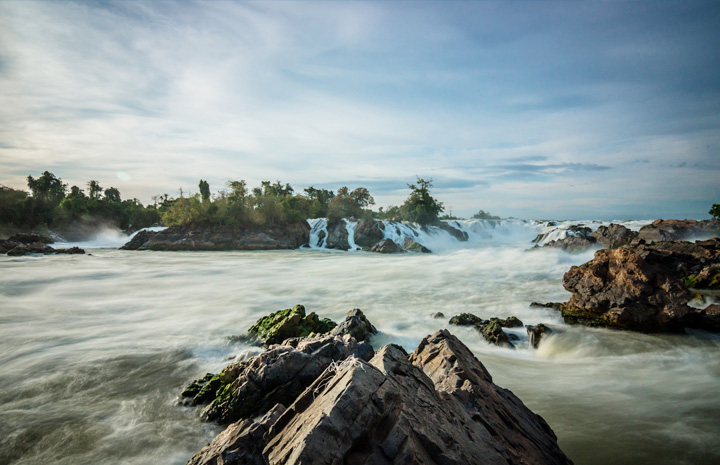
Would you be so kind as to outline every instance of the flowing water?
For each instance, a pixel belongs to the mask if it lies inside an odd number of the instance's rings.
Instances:
[[[554,310],[529,308],[530,301],[562,301],[570,297],[560,282],[565,271],[592,258],[592,251],[575,255],[548,249],[525,251],[540,231],[561,236],[563,228],[544,227],[534,222],[459,222],[471,239],[463,244],[441,232],[387,223],[385,236],[413,237],[437,253],[392,255],[324,250],[316,239],[312,248],[289,251],[237,252],[152,252],[122,251],[107,247],[88,248],[89,255],[61,256],[0,257],[0,464],[183,464],[220,430],[199,420],[199,410],[175,405],[176,396],[189,381],[258,349],[230,342],[226,336],[241,334],[261,315],[300,303],[321,316],[340,321],[348,310],[360,307],[381,332],[371,342],[377,347],[392,341],[412,351],[423,336],[447,326],[449,316],[469,311],[485,318],[516,315],[526,324],[549,323],[558,330],[532,350],[523,331],[514,331],[522,338],[516,350],[489,346],[473,329],[450,327],[488,368],[496,383],[515,392],[528,407],[545,418],[557,434],[562,449],[578,464],[720,464],[720,337],[702,332],[685,335],[650,335],[566,326]],[[95,244],[116,246],[127,239],[105,236]],[[325,225],[319,220],[311,220],[314,238]],[[433,319],[435,312],[444,312],[446,319]]]

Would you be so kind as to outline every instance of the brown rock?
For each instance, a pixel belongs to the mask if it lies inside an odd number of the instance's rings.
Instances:
[[[370,250],[372,252],[388,254],[395,253],[400,253],[405,251],[398,246],[395,242],[390,239],[386,239],[383,241],[381,241],[372,246]]]
[[[702,237],[707,238],[720,234],[720,220],[715,219],[699,221],[695,220],[677,220],[673,219],[667,220],[659,219],[650,224],[641,228],[638,234],[638,238],[648,242],[683,240]]]
[[[333,224],[328,224],[328,235],[325,248],[343,250],[349,250],[350,247],[348,241],[348,233],[345,222],[342,219]]]
[[[590,237],[594,238],[598,244],[605,248],[615,248],[631,243],[639,234],[621,225],[612,223],[608,226],[601,226],[591,233]]]

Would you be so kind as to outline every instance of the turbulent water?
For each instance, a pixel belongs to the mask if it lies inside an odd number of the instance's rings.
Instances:
[[[553,427],[562,448],[577,464],[720,464],[720,337],[699,331],[688,336],[650,335],[566,326],[553,310],[528,308],[531,301],[561,301],[569,298],[560,281],[565,270],[592,258],[592,251],[574,256],[557,250],[526,251],[537,234],[546,231],[562,237],[564,228],[519,221],[457,223],[471,238],[462,244],[443,232],[386,224],[386,234],[411,235],[436,253],[392,255],[324,250],[317,238],[323,222],[313,219],[313,248],[290,251],[242,252],[138,252],[113,249],[127,238],[106,236],[95,243],[106,247],[87,248],[91,255],[0,257],[0,464],[183,464],[220,430],[199,421],[199,410],[175,405],[176,396],[189,381],[258,349],[228,342],[227,336],[243,333],[259,316],[300,303],[319,314],[339,321],[350,308],[360,307],[381,332],[371,343],[377,347],[392,341],[412,351],[423,336],[447,326],[447,317],[469,311],[485,318],[517,315],[525,324],[548,323],[560,329],[532,350],[522,329],[515,332],[523,338],[515,350],[489,346],[474,329],[449,328],[471,348],[501,386],[509,388]],[[446,319],[431,318],[434,312],[444,312]]]

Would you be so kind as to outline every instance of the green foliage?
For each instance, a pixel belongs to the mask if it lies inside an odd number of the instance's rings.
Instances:
[[[200,180],[199,183],[199,189],[200,193],[203,203],[205,203],[209,201],[210,197],[210,190],[208,182],[204,180]]]
[[[366,208],[375,203],[373,198],[365,187],[359,187],[350,192],[347,187],[341,187],[335,196],[329,201],[327,215],[329,223],[333,224],[343,218],[353,217],[357,219],[372,217],[372,212]]]
[[[112,202],[121,202],[121,196],[119,190],[113,187],[104,190],[105,201],[106,200]]]
[[[47,171],[45,171],[41,176],[36,179],[29,175],[27,178],[27,182],[28,186],[31,191],[33,196],[37,201],[41,201],[49,203],[55,206],[59,204],[65,196],[67,185],[62,183],[62,180],[58,178],[53,174]]]
[[[709,214],[714,218],[716,219],[720,219],[720,204],[713,204],[710,210],[709,209]]]
[[[100,198],[100,194],[101,194],[103,190],[99,183],[95,180],[92,180],[88,182],[88,194],[91,200],[99,200]]]
[[[438,221],[438,216],[444,209],[443,204],[430,195],[430,191],[432,187],[432,179],[426,180],[418,177],[416,184],[407,184],[411,190],[411,194],[406,200],[400,209],[401,215],[403,220],[417,223],[422,225],[434,223]]]
[[[489,212],[485,212],[484,210],[480,210],[472,216],[472,219],[491,220],[497,220],[501,219],[500,217],[491,215]]]
[[[304,306],[297,305],[290,309],[280,310],[259,319],[248,331],[249,335],[266,345],[277,344],[281,343],[286,339],[294,337],[306,337],[314,333],[319,334],[323,334],[328,332],[333,329],[336,325],[333,321],[326,318],[321,320],[314,312],[306,315]]]

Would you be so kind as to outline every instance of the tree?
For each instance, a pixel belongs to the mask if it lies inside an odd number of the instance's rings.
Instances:
[[[39,200],[47,202],[54,205],[58,205],[65,196],[67,185],[62,183],[62,180],[46,170],[41,176],[36,179],[29,175],[27,178],[27,184],[32,193],[33,197]]]
[[[432,179],[426,180],[418,177],[416,184],[407,184],[411,190],[411,194],[406,200],[401,208],[402,216],[404,220],[413,222],[424,225],[434,223],[438,221],[438,216],[444,209],[443,204],[430,195],[430,191],[432,187]]]
[[[210,190],[209,185],[207,181],[201,179],[199,183],[199,189],[203,203],[207,203],[209,201],[210,197]]]
[[[92,180],[88,182],[88,194],[91,200],[99,200],[100,198],[100,194],[101,194],[103,190],[98,181],[94,180]]]
[[[117,188],[111,187],[107,189],[105,189],[104,194],[106,200],[113,202],[121,202],[121,196],[120,192]]]
[[[480,210],[472,216],[472,219],[491,220],[499,220],[500,218],[501,217],[491,215],[490,212],[485,212],[484,210]]]
[[[720,204],[713,204],[711,209],[709,210],[709,214],[713,216],[712,217],[716,219],[720,219]]]
[[[374,200],[367,189],[363,187],[359,187],[351,192],[346,186],[339,188],[336,195],[329,202],[327,214],[330,223],[333,224],[344,218],[353,217],[357,218],[370,217],[371,213],[366,207],[374,204]]]

